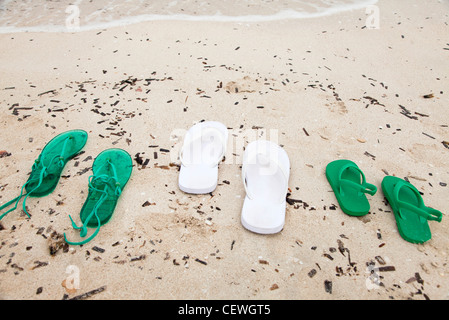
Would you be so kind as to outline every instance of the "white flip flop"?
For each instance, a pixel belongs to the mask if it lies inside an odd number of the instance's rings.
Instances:
[[[180,189],[186,193],[199,194],[205,194],[214,191],[217,185],[218,179],[218,163],[225,157],[228,135],[227,127],[222,123],[214,121],[205,121],[196,124],[189,129],[185,135],[184,142],[179,155],[181,162],[178,184]]]
[[[288,189],[288,183],[290,171],[290,162],[287,153],[279,146],[271,141],[261,140],[257,140],[247,145],[243,158],[242,173],[242,177],[246,192],[246,195],[242,209],[241,220],[242,225],[247,229],[253,232],[263,234],[271,234],[279,232],[283,229],[285,221],[286,201],[286,196]]]

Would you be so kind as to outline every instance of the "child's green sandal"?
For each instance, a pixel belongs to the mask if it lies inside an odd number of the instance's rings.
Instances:
[[[400,178],[392,176],[386,176],[383,180],[381,186],[385,196],[393,210],[399,232],[402,238],[412,243],[423,243],[431,239],[431,232],[427,221],[430,220],[441,222],[442,218],[442,213],[435,209],[425,206],[422,196],[416,188],[408,182]]]
[[[349,160],[335,160],[327,165],[326,170],[326,176],[333,190],[341,209],[347,214],[353,216],[362,216],[368,213],[370,209],[370,204],[365,194],[375,195],[377,187],[366,182],[365,176],[361,169],[353,162]]]

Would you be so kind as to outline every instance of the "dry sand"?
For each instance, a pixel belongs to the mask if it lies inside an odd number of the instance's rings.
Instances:
[[[18,209],[1,220],[0,243],[0,297],[4,299],[67,299],[97,289],[90,299],[447,299],[449,295],[448,247],[449,144],[448,90],[449,86],[448,1],[407,1],[380,1],[380,29],[365,29],[366,13],[362,10],[321,18],[259,23],[160,21],[79,33],[17,33],[0,35],[0,149],[8,153],[0,159],[0,203],[16,197],[42,147],[57,133],[80,127],[90,134],[83,153],[67,164],[57,189],[47,197],[27,200],[31,219]],[[290,199],[300,200],[287,205],[285,228],[276,235],[258,235],[245,230],[239,221],[244,194],[239,159],[243,149],[231,146],[225,162],[219,165],[219,187],[210,195],[187,195],[177,187],[178,168],[170,164],[182,139],[174,137],[202,119],[221,121],[230,128],[232,144],[257,131],[264,138],[276,138],[288,153],[291,161]],[[93,160],[100,151],[113,147],[124,148],[135,158],[133,174],[120,199],[112,219],[92,242],[82,246],[64,246],[58,237],[66,231],[70,239],[78,239],[67,215],[77,217],[87,193],[87,180]],[[426,204],[443,212],[442,223],[429,222],[433,239],[419,246],[401,239],[391,209],[385,200],[379,185],[386,174],[409,179],[422,193]],[[327,163],[342,158],[352,159],[366,174],[367,180],[380,188],[375,196],[369,196],[372,211],[360,219],[343,214],[323,172]],[[80,283],[72,290],[70,280],[78,277]],[[135,159],[149,160],[145,167]]]

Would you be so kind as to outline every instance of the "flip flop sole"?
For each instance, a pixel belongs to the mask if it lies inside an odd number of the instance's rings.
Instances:
[[[185,160],[190,159],[189,164],[181,163],[178,181],[179,189],[184,192],[192,194],[206,194],[216,190],[218,179],[218,163],[216,166],[216,152],[211,152],[216,148],[220,150],[223,148],[226,149],[228,137],[227,127],[222,123],[215,121],[205,121],[196,124],[188,130],[184,143],[186,143],[187,135],[191,136],[202,135],[202,130],[213,129],[217,130],[223,138],[221,142],[222,142],[219,148],[217,143],[209,141],[203,141],[197,145],[197,149],[192,150],[186,150]]]
[[[257,140],[247,145],[244,156],[242,172],[247,181],[247,192],[251,193],[251,199],[247,194],[244,200],[241,213],[241,224],[248,230],[260,234],[274,234],[279,232],[284,228],[286,209],[286,202],[285,200],[290,172],[290,163],[288,155],[285,150],[278,145],[270,141],[262,140]],[[261,153],[266,159],[257,160],[254,156]],[[270,162],[271,157],[276,161]],[[276,163],[277,166],[269,165]]]
[[[343,160],[336,160],[330,163],[326,167],[326,176],[340,206],[344,213],[353,216],[364,216],[369,212],[370,208],[369,202],[366,196],[359,195],[357,190],[350,188],[344,188],[344,196],[340,192],[339,171],[344,166],[348,164],[358,167],[353,161],[341,159]],[[360,173],[348,170],[345,170],[341,177],[358,183],[360,182]]]
[[[403,208],[399,214],[399,208],[397,204],[397,200],[394,195],[394,189],[397,183],[409,183],[404,180],[393,176],[386,176],[381,183],[382,190],[393,211],[399,232],[402,238],[411,243],[423,243],[431,239],[431,232],[427,220],[419,216],[415,213],[404,208]],[[414,192],[408,188],[402,188],[399,193],[400,199],[413,205],[418,205],[418,200]]]

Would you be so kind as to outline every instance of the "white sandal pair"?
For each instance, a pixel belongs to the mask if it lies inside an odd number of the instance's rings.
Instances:
[[[264,234],[270,234],[280,232],[283,228],[285,222],[286,198],[290,169],[290,163],[287,153],[278,145],[268,140],[257,140],[247,145],[243,156],[242,177],[246,195],[242,208],[241,223],[247,229],[253,232]],[[214,121],[205,121],[192,126],[186,134],[180,154],[181,163],[179,177],[179,188],[186,193],[199,194],[209,193],[215,190],[218,180],[218,165],[225,155],[228,137],[227,128],[222,123]]]

